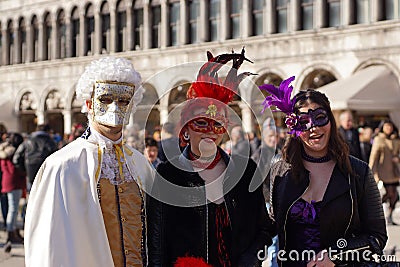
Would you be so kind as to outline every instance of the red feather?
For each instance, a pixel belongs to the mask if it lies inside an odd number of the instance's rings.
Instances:
[[[196,82],[193,82],[187,93],[187,98],[191,99],[199,97],[203,97],[216,99],[226,104],[230,102],[238,91],[239,83],[246,77],[253,73],[245,72],[238,75],[237,72],[238,69],[244,61],[252,62],[244,56],[245,51],[243,47],[241,54],[232,52],[231,54],[222,54],[215,57],[208,50],[207,52],[208,62],[201,67],[198,74]],[[223,84],[218,77],[218,70],[229,61],[233,61],[233,64]]]
[[[203,258],[199,258],[187,256],[185,257],[179,257],[176,262],[175,261],[174,267],[212,267],[212,266],[206,263]]]

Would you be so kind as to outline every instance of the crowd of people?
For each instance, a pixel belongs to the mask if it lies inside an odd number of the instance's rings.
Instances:
[[[316,90],[301,91],[292,97],[292,77],[282,82],[279,87],[264,85],[259,88],[268,92],[264,107],[274,107],[285,115],[285,121],[280,128],[271,116],[260,126],[260,133],[244,132],[241,125],[229,125],[227,105],[231,102],[241,82],[250,72],[237,73],[242,64],[248,62],[243,51],[215,56],[208,52],[208,61],[198,71],[196,80],[190,85],[179,122],[167,122],[150,132],[139,129],[136,124],[125,126],[143,96],[140,75],[129,60],[105,56],[90,63],[77,83],[76,93],[85,103],[88,125],[74,124],[70,135],[62,140],[57,134],[52,134],[49,125],[38,125],[36,131],[24,137],[1,126],[0,161],[1,165],[1,209],[8,237],[4,250],[9,253],[14,243],[25,243],[26,266],[227,266],[261,266],[260,252],[265,248],[288,252],[312,251],[308,258],[283,259],[274,254],[268,255],[273,267],[279,262],[283,266],[333,266],[345,263],[371,263],[374,259],[348,260],[347,255],[355,251],[381,255],[387,241],[386,224],[394,224],[393,215],[398,200],[400,143],[397,126],[389,119],[382,121],[376,129],[365,126],[356,129],[351,111],[342,111],[336,122],[328,97]],[[23,208],[24,237],[16,224],[21,198],[28,198],[26,216]],[[232,66],[223,80],[218,77],[218,70],[231,61]],[[381,205],[387,201],[389,212],[386,219]],[[381,199],[378,185],[382,185],[385,193]],[[339,246],[338,240],[346,240],[346,246]]]

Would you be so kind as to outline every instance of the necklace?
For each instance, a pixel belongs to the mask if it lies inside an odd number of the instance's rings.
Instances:
[[[328,155],[328,154],[322,157],[318,158],[313,157],[309,155],[302,149],[301,154],[303,159],[309,162],[316,163],[322,163],[330,161],[331,159],[330,155]]]
[[[213,169],[217,164],[220,160],[222,156],[219,150],[217,150],[217,152],[215,156],[208,157],[204,157],[200,158],[201,157],[195,154],[190,150],[189,153],[189,159],[190,159],[193,166],[194,167],[202,169]]]

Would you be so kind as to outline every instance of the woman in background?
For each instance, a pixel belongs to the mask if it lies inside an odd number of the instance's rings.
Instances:
[[[7,230],[8,236],[6,245],[4,247],[5,252],[11,252],[11,243],[22,243],[24,239],[20,236],[16,226],[17,218],[18,214],[19,202],[22,196],[24,190],[26,190],[26,172],[17,168],[12,162],[12,158],[17,148],[23,141],[23,137],[17,133],[11,133],[7,141],[0,145],[0,160],[2,175],[2,193],[7,193],[8,203],[8,210],[6,224],[7,222]]]
[[[389,120],[385,120],[380,127],[378,135],[374,139],[370,156],[369,165],[373,172],[376,181],[382,180],[386,192],[382,198],[382,203],[389,202],[389,215],[387,219],[388,224],[394,224],[392,218],[392,214],[397,202],[399,199],[397,188],[399,185],[400,173],[396,173],[396,167],[398,169],[400,148],[397,134],[393,122]]]

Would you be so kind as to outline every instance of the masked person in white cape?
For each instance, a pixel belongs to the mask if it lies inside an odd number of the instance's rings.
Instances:
[[[27,211],[25,229],[25,257],[26,266],[62,266],[66,267],[93,266],[147,266],[146,237],[145,187],[152,182],[153,172],[145,157],[134,149],[125,145],[122,137],[123,127],[129,120],[130,112],[134,112],[143,95],[143,88],[139,86],[141,81],[140,73],[136,72],[131,62],[122,58],[105,57],[92,62],[87,67],[77,83],[76,92],[77,97],[85,101],[90,125],[82,136],[46,159],[36,177],[30,195]]]

